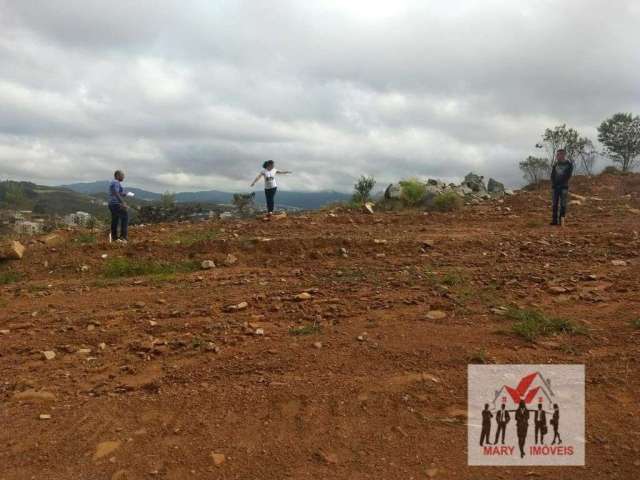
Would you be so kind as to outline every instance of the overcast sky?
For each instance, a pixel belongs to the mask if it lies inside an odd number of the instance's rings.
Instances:
[[[534,147],[545,128],[565,123],[596,141],[596,125],[616,111],[640,112],[640,2],[636,0],[427,1],[381,0],[288,1],[158,0],[0,0],[0,178],[26,179],[47,184],[108,179],[117,167],[126,170],[128,183],[160,191],[211,189],[245,191],[265,159],[275,158],[277,166],[296,172],[280,182],[287,190],[349,189],[360,174],[374,175],[380,185],[410,176],[458,180],[471,170],[518,186],[522,179],[516,163],[537,151]]]

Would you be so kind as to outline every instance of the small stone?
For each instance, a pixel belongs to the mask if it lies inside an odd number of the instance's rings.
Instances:
[[[329,464],[336,464],[338,463],[338,459],[337,454],[329,452],[319,451],[316,453],[316,457],[324,463]]]
[[[101,257],[103,259],[109,258],[107,257],[109,256],[105,253],[106,254],[102,254]]]
[[[426,470],[426,474],[428,478],[435,478],[439,472],[439,469],[434,467]]]
[[[226,461],[226,457],[224,454],[220,453],[216,453],[212,452],[211,455],[213,461],[215,466],[218,467],[222,466],[225,462]]]
[[[104,457],[109,455],[118,449],[121,445],[121,441],[106,441],[99,444],[98,445],[95,452],[93,456],[93,460],[98,460]]]
[[[12,396],[15,400],[24,401],[40,401],[44,402],[51,401],[55,401],[56,397],[53,393],[44,390],[38,391],[31,389],[16,393]]]
[[[105,350],[106,348],[106,343],[102,342],[98,344],[98,346],[100,350]]]
[[[550,292],[559,294],[567,292],[567,289],[563,287],[559,286],[552,286],[548,288]]]
[[[227,266],[231,266],[237,263],[238,262],[238,258],[234,255],[233,254],[229,254],[225,257],[224,264]]]
[[[313,347],[317,349],[321,349],[323,345],[322,342],[317,341],[313,343]]]
[[[40,420],[48,420],[52,418],[50,414],[40,414],[39,417]]]
[[[265,332],[263,328],[257,328],[254,332],[255,335],[260,336],[264,336]]]
[[[303,292],[295,296],[295,299],[298,301],[303,301],[308,300],[312,298],[312,296],[310,293],[306,292]]]
[[[244,301],[237,304],[231,305],[224,307],[224,310],[230,312],[239,311],[248,308],[248,302]]]
[[[611,262],[613,266],[627,266],[627,262],[624,260],[612,260]]]
[[[83,355],[87,355],[91,353],[91,349],[87,348],[82,348],[77,350],[77,353]]]
[[[54,351],[43,351],[43,356],[45,360],[50,361],[48,360],[53,360],[56,356],[56,355]]]
[[[427,313],[427,318],[431,320],[435,320],[444,319],[447,315],[444,311],[438,310],[432,310]]]
[[[387,240],[383,239],[374,239],[374,243],[377,244],[386,244],[387,242]]]
[[[90,267],[87,265],[82,265],[80,269],[82,273],[83,272],[86,272],[90,270]]]
[[[360,335],[356,337],[357,340],[361,342],[364,342],[366,339],[366,333],[361,335]]]
[[[141,301],[137,301],[139,302],[135,302],[134,306],[139,309],[142,309],[146,307],[146,303]]]
[[[158,325],[158,322],[157,321],[149,320],[149,325],[153,327]]]
[[[215,263],[211,260],[203,260],[201,264],[201,268],[206,270],[215,268]]]
[[[1,329],[0,332],[1,335],[6,335],[10,333],[10,330],[6,329]]]

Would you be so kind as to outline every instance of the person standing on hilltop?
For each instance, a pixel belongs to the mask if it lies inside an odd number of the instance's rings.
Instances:
[[[117,241],[125,244],[128,240],[128,206],[123,198],[126,196],[133,196],[133,193],[126,193],[121,183],[125,178],[124,172],[117,170],[114,174],[114,179],[110,182],[109,189],[109,200],[108,204],[111,215],[111,241]],[[120,225],[120,236],[118,236],[118,225]]]
[[[277,190],[276,174],[290,174],[293,172],[282,170],[278,171],[275,167],[275,162],[272,160],[268,160],[263,163],[263,169],[254,180],[251,184],[252,188],[262,176],[264,178],[265,186],[265,193],[267,208],[267,216],[269,217],[273,214],[275,203],[275,197]]]
[[[551,175],[552,191],[552,220],[551,225],[565,225],[565,218],[567,206],[567,201],[569,185],[569,181],[573,172],[573,164],[566,159],[566,151],[563,149],[559,149],[556,154],[556,162],[552,169]]]

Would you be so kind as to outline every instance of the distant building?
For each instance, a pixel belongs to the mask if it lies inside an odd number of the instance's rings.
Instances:
[[[41,233],[43,230],[43,222],[19,221],[14,224],[14,231],[19,234],[24,235],[35,235]]]
[[[74,213],[69,214],[63,217],[63,223],[68,226],[75,227],[77,226],[84,227],[88,226],[92,220],[93,216],[86,212],[79,211]]]

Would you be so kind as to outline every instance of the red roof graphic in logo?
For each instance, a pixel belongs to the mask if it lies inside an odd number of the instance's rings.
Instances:
[[[518,404],[520,400],[524,400],[527,404],[531,403],[540,389],[539,386],[529,390],[529,388],[539,373],[537,372],[525,376],[521,379],[518,385],[515,389],[506,385],[504,386],[514,402],[514,403]]]

